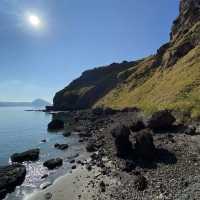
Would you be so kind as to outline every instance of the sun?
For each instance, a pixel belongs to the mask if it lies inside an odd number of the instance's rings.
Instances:
[[[29,23],[34,27],[39,27],[41,25],[41,21],[39,17],[36,15],[29,15],[28,18]]]

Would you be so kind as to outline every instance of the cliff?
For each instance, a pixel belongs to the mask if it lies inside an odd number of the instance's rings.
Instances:
[[[180,14],[173,23],[170,35],[170,41],[158,49],[156,54],[140,60],[133,62],[114,63],[108,66],[97,68],[84,72],[79,78],[75,80],[62,90],[57,93],[54,98],[54,108],[59,110],[74,109],[81,109],[102,106],[106,106],[116,108],[120,108],[132,106],[137,106],[149,112],[164,108],[170,108],[188,112],[195,117],[200,114],[200,55],[200,0],[180,0]]]

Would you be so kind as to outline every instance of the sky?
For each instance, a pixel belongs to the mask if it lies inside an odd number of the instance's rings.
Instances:
[[[172,22],[178,15],[178,8],[179,0],[77,0],[0,0],[0,97],[0,101],[30,101],[37,98],[42,98],[51,101],[56,92],[62,89],[74,79],[80,76],[84,70],[113,63],[113,62],[132,61],[155,53],[160,46],[169,40],[169,35]],[[30,20],[30,15],[36,16],[40,22],[40,26],[35,26]]]

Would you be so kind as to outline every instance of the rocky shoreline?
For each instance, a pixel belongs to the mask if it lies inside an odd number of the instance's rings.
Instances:
[[[82,140],[87,142],[86,148],[91,154],[91,161],[85,166],[89,170],[100,166],[102,174],[110,179],[116,179],[116,186],[103,184],[101,179],[96,181],[99,186],[103,190],[94,199],[148,199],[195,199],[200,197],[200,190],[196,189],[199,181],[200,163],[199,151],[200,145],[200,137],[198,127],[198,123],[188,124],[177,123],[170,111],[163,111],[156,113],[151,118],[145,118],[141,111],[135,109],[125,109],[121,111],[95,109],[96,110],[78,111],[63,113],[65,120],[71,118],[71,122],[68,126],[68,129],[75,130],[82,138]],[[54,116],[61,117],[61,113]]]
[[[77,158],[71,159],[72,169],[72,174],[77,177],[76,170],[80,173],[88,172],[87,181],[81,181],[85,188],[90,188],[91,197],[87,197],[87,200],[92,199],[115,199],[113,200],[130,199],[171,199],[169,200],[178,199],[198,199],[200,196],[200,188],[199,190],[200,179],[199,175],[200,171],[200,158],[199,154],[200,150],[200,135],[198,123],[188,124],[180,123],[173,115],[171,111],[166,110],[158,112],[148,118],[143,115],[142,111],[135,108],[130,109],[118,110],[97,108],[92,110],[73,111],[67,112],[59,112],[53,115],[53,119],[48,128],[53,130],[65,128],[64,130],[63,137],[69,137],[73,134],[79,134],[79,143],[85,143],[85,149],[89,154],[90,159],[85,158],[83,159]],[[64,200],[64,196],[60,198],[56,182],[53,186],[43,188],[40,199],[49,199]],[[44,166],[49,167],[50,170],[62,165],[62,160],[57,158],[44,162]],[[28,160],[26,153],[33,156],[29,159],[35,160],[39,153],[37,149],[21,153],[22,157],[25,161]],[[73,193],[73,199],[85,199],[81,192],[76,190],[76,195]],[[55,144],[55,148],[68,148],[67,144]],[[74,184],[79,184],[81,177],[73,179]],[[6,195],[5,190],[5,185],[0,187],[2,194]],[[94,171],[98,171],[98,178],[91,175]],[[18,161],[24,161],[19,158],[19,153],[12,158],[17,157]],[[1,169],[0,180],[5,174]],[[67,195],[66,191],[60,191]],[[13,186],[19,185],[19,182]]]

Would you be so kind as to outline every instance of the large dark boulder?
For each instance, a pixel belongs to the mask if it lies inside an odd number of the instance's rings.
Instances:
[[[129,136],[131,133],[128,127],[124,125],[120,124],[119,124],[112,128],[111,133],[112,135],[115,139],[115,144],[117,151],[117,155],[120,157],[125,157],[131,154],[132,152],[132,144],[129,139]]]
[[[51,131],[55,131],[64,129],[64,122],[63,121],[58,119],[55,119],[51,121],[48,125],[48,130]]]
[[[135,137],[136,141],[135,146],[135,150],[139,158],[141,158],[147,160],[153,160],[155,157],[155,147],[153,142],[153,138],[152,135],[148,129],[146,129],[137,133]]]
[[[60,158],[54,158],[56,159],[51,159],[44,162],[43,165],[44,166],[51,170],[56,168],[62,166],[63,162],[64,161]]]
[[[169,110],[164,110],[156,112],[155,112],[148,121],[148,127],[155,130],[163,130],[171,128],[173,125],[173,124],[176,120],[175,118]]]
[[[22,184],[25,178],[26,174],[26,170],[25,166],[18,164],[14,164],[12,165],[0,167],[0,199],[1,199],[5,198],[6,194],[14,191],[16,186],[18,186]]]
[[[146,127],[143,121],[139,119],[136,119],[132,121],[131,122],[129,126],[129,128],[132,130],[130,131],[137,132],[141,130],[146,128]]]
[[[33,149],[20,153],[16,153],[12,155],[11,156],[11,161],[14,162],[18,162],[20,163],[26,161],[35,161],[39,159],[39,157],[40,149],[36,148],[38,149]]]

